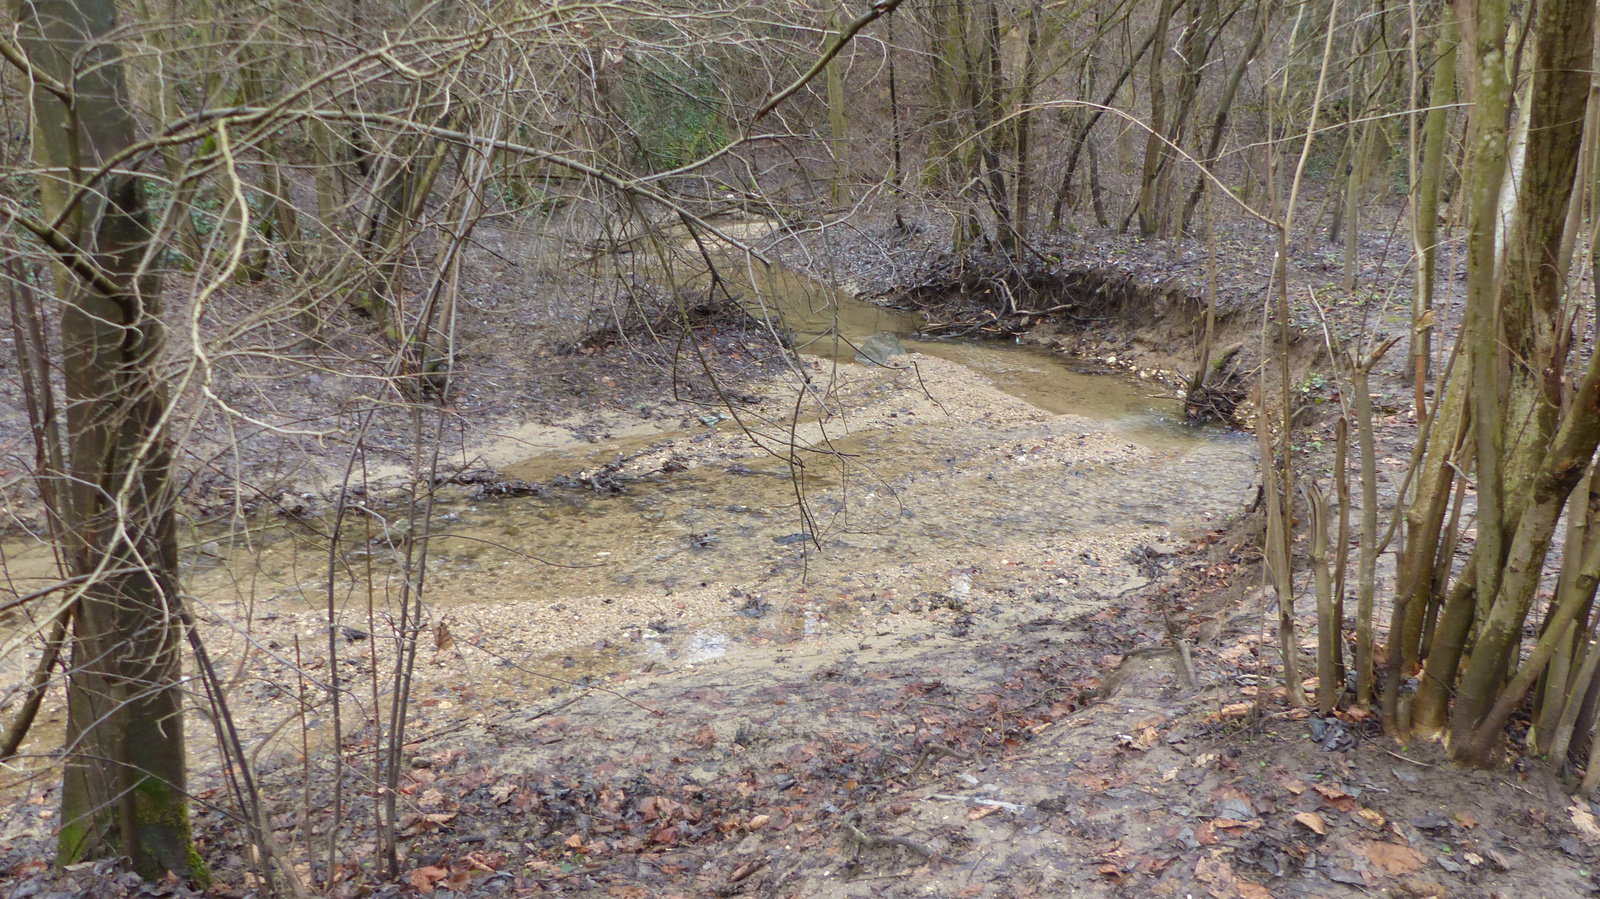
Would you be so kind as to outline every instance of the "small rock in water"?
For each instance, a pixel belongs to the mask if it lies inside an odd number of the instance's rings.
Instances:
[[[858,351],[854,360],[861,364],[885,365],[892,356],[905,354],[906,350],[900,340],[893,333],[885,331],[876,333],[857,344]]]

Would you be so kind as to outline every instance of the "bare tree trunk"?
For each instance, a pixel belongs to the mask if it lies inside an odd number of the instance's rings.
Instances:
[[[1477,422],[1479,469],[1479,631],[1450,715],[1451,745],[1457,760],[1481,765],[1492,763],[1494,752],[1488,734],[1502,726],[1507,703],[1531,686],[1533,659],[1508,687],[1506,683],[1554,529],[1568,495],[1587,469],[1600,436],[1600,419],[1591,413],[1600,395],[1600,365],[1593,360],[1567,417],[1558,422],[1563,358],[1559,304],[1563,290],[1558,259],[1568,195],[1577,169],[1594,36],[1595,4],[1578,0],[1552,0],[1538,8],[1538,41],[1527,121],[1528,140],[1515,217],[1509,230],[1503,290],[1494,292],[1492,255],[1485,271],[1483,247],[1475,245],[1469,296],[1469,324],[1474,355],[1474,383],[1480,414],[1492,420]],[[1483,135],[1504,123],[1494,121],[1496,96],[1505,98],[1503,5],[1479,2],[1475,26],[1479,162],[1498,176],[1490,156],[1505,149],[1503,130],[1497,149]],[[1507,401],[1498,402],[1495,313],[1501,316],[1500,334],[1512,360]],[[1502,409],[1509,408],[1517,427],[1510,445],[1502,446]],[[1537,650],[1546,657],[1561,634],[1552,628]],[[1490,196],[1480,170],[1473,211]],[[1501,478],[1498,463],[1509,462]],[[1498,207],[1483,203],[1491,215]]]
[[[835,207],[842,210],[849,206],[851,199],[847,157],[847,119],[842,64],[835,55],[826,66],[826,83],[828,99],[830,136],[830,151],[833,158],[832,187],[832,200]],[[829,29],[825,50],[831,52],[841,39],[839,29],[840,15],[836,12],[830,16]]]
[[[1343,686],[1337,675],[1336,657],[1341,628],[1334,616],[1333,589],[1330,561],[1327,512],[1321,491],[1312,482],[1305,482],[1300,487],[1306,499],[1310,522],[1312,563],[1318,627],[1317,673],[1318,683],[1316,692],[1318,709],[1323,714],[1328,714],[1334,709]]]
[[[1416,380],[1419,398],[1431,355],[1433,301],[1437,269],[1439,204],[1445,145],[1448,141],[1448,121],[1455,98],[1457,25],[1452,11],[1445,6],[1434,47],[1434,80],[1423,128],[1423,140],[1417,197],[1413,207],[1413,242],[1418,266],[1413,295],[1412,328],[1406,377]]]
[[[1377,481],[1372,403],[1368,385],[1371,371],[1395,342],[1396,338],[1382,344],[1364,358],[1350,357],[1353,402],[1355,407],[1357,438],[1360,456],[1361,508],[1361,530],[1357,572],[1357,588],[1356,703],[1359,708],[1370,708],[1375,686],[1373,621],[1378,543]]]
[[[1167,34],[1174,7],[1174,0],[1163,0],[1155,26],[1154,51],[1151,55],[1150,78],[1151,109],[1141,181],[1138,209],[1141,236],[1148,237],[1155,233],[1157,227],[1155,190],[1156,176],[1165,156],[1164,138],[1166,127],[1165,93],[1163,83],[1162,66],[1166,52]]]
[[[33,92],[34,150],[45,213],[65,224],[39,235],[56,255],[66,400],[69,489],[60,496],[63,552],[71,574],[84,578],[73,620],[59,861],[66,865],[88,858],[121,857],[146,878],[171,873],[203,881],[207,872],[194,851],[188,815],[182,707],[177,548],[167,440],[161,425],[167,397],[157,369],[163,338],[156,279],[136,277],[153,240],[141,176],[121,171],[89,185],[81,179],[137,139],[119,50],[110,38],[118,29],[115,5],[107,0],[27,0],[18,13],[23,48],[37,71],[65,88],[65,97],[37,83]]]
[[[1204,169],[1211,173],[1217,159],[1231,108],[1244,76],[1263,43],[1270,15],[1270,5],[1258,0],[1254,27],[1249,40],[1230,73],[1218,102],[1202,162]],[[1205,178],[1201,177],[1197,181],[1186,202],[1182,218],[1182,227],[1185,232],[1189,230],[1195,208],[1200,200]]]
[[[1029,10],[1027,35],[1018,113],[1016,119],[1015,154],[1016,158],[1014,228],[1018,238],[1027,239],[1028,221],[1031,214],[1033,185],[1031,159],[1032,113],[1033,96],[1038,66],[1037,56],[1040,37],[1039,21],[1043,14],[1042,5],[1036,1]]]
[[[1556,428],[1567,356],[1560,307],[1566,291],[1566,262],[1561,256],[1566,213],[1581,150],[1585,109],[1591,81],[1588,71],[1593,54],[1594,3],[1577,3],[1583,10],[1571,10],[1572,3],[1555,0],[1538,7],[1536,58],[1529,90],[1526,136],[1515,215],[1509,228],[1498,307],[1501,324],[1500,334],[1510,367],[1504,411],[1508,438],[1504,451],[1506,497],[1523,497]],[[1516,526],[1514,517],[1507,520],[1507,527]]]
[[[981,85],[976,85],[974,108],[977,140],[981,149],[981,160],[987,174],[989,200],[997,220],[997,234],[1001,245],[1007,252],[1016,253],[1019,244],[1004,173],[1001,167],[1001,137],[1012,130],[1001,126],[1003,81],[1001,37],[997,0],[989,0],[985,5],[984,54],[986,64],[981,70],[984,76]],[[974,66],[973,74],[976,79],[981,69]]]
[[[1156,40],[1157,32],[1154,28],[1137,49],[1101,102],[1078,129],[1074,136],[1065,171],[1052,209],[1050,229],[1059,230],[1062,208],[1070,200],[1072,180],[1081,153],[1089,139],[1091,132],[1124,84],[1133,73],[1139,61]]]

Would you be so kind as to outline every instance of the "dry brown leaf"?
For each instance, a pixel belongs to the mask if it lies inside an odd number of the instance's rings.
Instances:
[[[518,789],[517,784],[510,780],[502,780],[491,789],[490,796],[491,801],[497,806],[507,804],[516,793]]]
[[[1374,810],[1366,808],[1358,808],[1353,812],[1352,816],[1366,823],[1375,829],[1380,829],[1384,827],[1386,820],[1382,814]]]
[[[771,820],[771,815],[761,814],[753,817],[748,824],[749,830],[759,830]]]
[[[1222,720],[1230,720],[1242,718],[1248,715],[1254,707],[1253,703],[1245,702],[1224,705],[1218,712],[1218,717]]]
[[[412,871],[408,878],[411,885],[420,893],[432,893],[435,883],[446,878],[449,872],[443,868],[435,866],[425,866]]]
[[[1389,843],[1368,842],[1362,849],[1365,855],[1377,866],[1394,875],[1406,875],[1414,873],[1422,868],[1423,858],[1419,852],[1408,847]]]
[[[992,814],[1000,810],[995,806],[979,806],[970,809],[966,816],[968,821],[974,821],[979,820]]]
[[[1274,899],[1273,895],[1266,887],[1248,880],[1240,879],[1235,886],[1243,899]]]
[[[1593,813],[1583,803],[1575,801],[1568,809],[1571,820],[1584,842],[1593,842],[1600,841],[1600,828]]]
[[[697,734],[695,742],[698,747],[702,749],[710,749],[716,744],[716,734],[714,729],[708,725],[703,725]]]
[[[1358,807],[1354,798],[1340,788],[1321,785],[1313,785],[1314,789],[1320,794],[1327,805],[1341,812],[1352,812]]]
[[[1326,835],[1326,826],[1321,816],[1314,812],[1300,812],[1294,816],[1294,820],[1298,823],[1319,835]]]
[[[1226,830],[1233,836],[1239,836],[1244,832],[1252,831],[1261,827],[1262,823],[1259,819],[1248,821],[1230,818],[1218,818],[1213,821],[1215,828]]]
[[[1469,812],[1455,813],[1454,817],[1463,828],[1470,829],[1476,826],[1478,823],[1477,819]]]
[[[1303,794],[1308,788],[1307,784],[1301,781],[1293,779],[1285,779],[1279,783],[1286,790],[1292,794],[1298,796]]]

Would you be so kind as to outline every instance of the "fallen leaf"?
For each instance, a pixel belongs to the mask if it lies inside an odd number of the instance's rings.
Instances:
[[[992,814],[1000,810],[997,806],[979,806],[973,808],[967,813],[966,818],[969,822],[979,820]]]
[[[1386,820],[1382,814],[1374,810],[1366,808],[1357,808],[1352,814],[1353,818],[1359,819],[1358,823],[1364,822],[1369,826],[1375,829],[1380,829],[1384,827]]]
[[[1422,868],[1423,858],[1419,852],[1408,847],[1387,843],[1369,842],[1362,847],[1364,854],[1377,866],[1394,875],[1405,875],[1414,873]]]
[[[716,734],[714,729],[708,725],[703,725],[699,731],[696,738],[696,745],[702,749],[710,749],[716,744]]]
[[[1308,787],[1305,783],[1294,779],[1286,779],[1280,782],[1284,789],[1296,796],[1302,795]]]
[[[1341,812],[1352,812],[1358,807],[1354,798],[1340,788],[1321,785],[1313,785],[1314,789],[1322,796],[1325,803]]]
[[[1475,827],[1478,823],[1477,819],[1469,812],[1455,813],[1454,817],[1461,826],[1468,829]]]
[[[1593,813],[1586,808],[1586,803],[1575,802],[1568,810],[1572,821],[1584,842],[1591,842],[1600,841],[1600,828]]]
[[[1298,823],[1319,835],[1326,835],[1326,826],[1321,816],[1314,812],[1300,812],[1294,816],[1294,820]]]
[[[435,866],[426,866],[413,870],[408,878],[411,885],[420,893],[429,893],[433,891],[435,883],[446,878],[450,872],[442,868]]]
[[[771,820],[771,816],[764,814],[753,816],[748,825],[749,830],[759,830]]]
[[[1247,717],[1254,707],[1254,703],[1242,702],[1223,706],[1217,714],[1220,719],[1225,721]]]
[[[1273,895],[1268,889],[1261,885],[1241,878],[1237,882],[1236,887],[1242,899],[1274,899]]]
[[[1263,823],[1258,819],[1247,821],[1230,818],[1216,818],[1213,823],[1216,828],[1227,831],[1230,836],[1241,836],[1245,833],[1260,828]]]
[[[565,846],[572,849],[581,851],[583,848],[583,840],[581,834],[574,834],[564,841]]]
[[[491,801],[497,806],[507,804],[516,793],[518,788],[515,782],[508,780],[502,780],[492,788],[490,794]]]

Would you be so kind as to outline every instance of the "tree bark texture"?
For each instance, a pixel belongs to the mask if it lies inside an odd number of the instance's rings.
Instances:
[[[65,98],[42,88],[33,91],[34,151],[45,214],[60,219],[58,253],[57,278],[66,400],[68,489],[61,492],[62,549],[71,575],[87,578],[74,606],[59,861],[64,864],[100,857],[124,857],[140,875],[205,879],[205,870],[193,848],[186,798],[176,537],[169,479],[170,452],[162,426],[167,399],[155,367],[164,341],[156,281],[137,276],[151,241],[142,177],[125,171],[87,182],[103,161],[137,140],[119,50],[109,37],[118,27],[112,0],[23,0],[16,9],[23,46],[34,67],[68,87]],[[97,270],[99,277],[84,278],[85,267]]]

